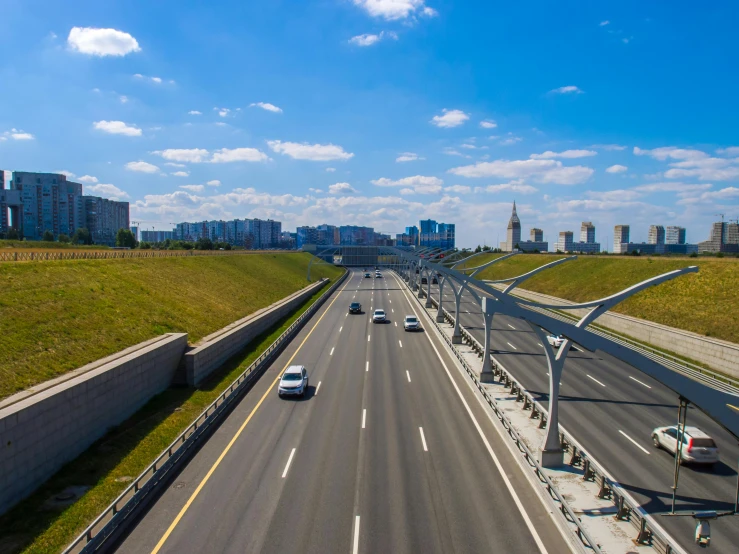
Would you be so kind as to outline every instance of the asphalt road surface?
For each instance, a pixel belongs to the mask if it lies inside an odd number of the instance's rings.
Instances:
[[[548,509],[541,502],[434,332],[405,333],[402,317],[418,311],[407,291],[390,271],[382,279],[364,278],[364,271],[354,272],[308,323],[119,545],[119,552],[266,553],[430,553],[503,552],[507,553],[570,552]],[[278,399],[276,388],[277,378],[290,363],[307,366],[311,386],[305,399]],[[371,309],[385,308],[390,323],[371,324]],[[361,301],[364,314],[347,314],[350,301]]]
[[[666,514],[671,508],[675,455],[653,448],[651,434],[654,427],[677,424],[678,399],[674,393],[635,368],[599,351],[593,353],[583,350],[570,352],[565,364],[560,392],[560,423],[651,514]],[[695,407],[689,407],[686,425],[700,427],[714,438],[720,450],[721,461],[712,468],[686,465],[680,471],[676,510],[686,512],[705,510],[733,511],[737,485],[737,466],[739,451],[736,439]],[[493,354],[503,366],[546,406],[549,388],[546,360],[542,345],[527,323],[517,319],[495,314],[491,333]],[[739,516],[728,516],[711,522],[711,551],[723,553],[739,553]],[[690,552],[706,552],[693,543],[694,523],[693,518],[655,515],[655,520]],[[460,323],[484,344],[484,323],[479,306],[471,294],[464,292],[460,307]],[[454,296],[445,284],[443,307],[454,315]],[[438,286],[431,284],[432,297],[438,300]]]

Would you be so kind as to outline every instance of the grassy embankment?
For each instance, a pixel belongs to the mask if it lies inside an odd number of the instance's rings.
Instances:
[[[0,518],[0,553],[58,553],[97,516],[127,485],[130,478],[137,475],[276,338],[326,290],[324,286],[296,312],[256,339],[197,389],[170,389],[155,397],[140,411],[59,472],[34,494]],[[128,264],[167,262],[191,262],[183,266],[167,265],[152,268],[141,265],[126,268],[88,267],[86,273],[96,274],[99,281],[112,271],[119,279],[119,289],[105,288],[108,304],[91,299],[94,306],[87,306],[83,312],[89,317],[96,306],[113,317],[116,324],[103,337],[115,351],[125,347],[115,339],[137,342],[147,336],[159,334],[163,324],[197,329],[194,336],[201,337],[304,286],[308,255],[270,255],[262,256],[211,258],[128,261],[103,261],[96,264]],[[91,487],[81,499],[61,512],[43,508],[45,500],[71,485]],[[335,278],[341,274],[341,269],[323,265],[312,268],[312,276]],[[74,289],[74,279],[60,283],[59,271],[50,270],[57,281],[52,288],[59,290],[64,286]],[[130,300],[120,312],[110,309],[123,292]],[[121,335],[117,330],[125,327],[139,327],[140,336]],[[173,286],[174,278],[188,277],[189,282],[181,289]],[[7,269],[0,267],[0,280],[7,282]],[[83,354],[76,349],[65,351],[74,356]],[[239,278],[239,283],[232,287],[228,280]],[[48,264],[27,265],[40,270]],[[0,297],[5,303],[8,293],[2,292]],[[82,292],[89,288],[87,283],[80,285]],[[66,268],[78,277],[76,268]],[[59,321],[56,326],[63,327],[68,323]],[[164,275],[152,281],[160,272]]]
[[[544,271],[525,282],[522,288],[578,302],[602,298],[644,280],[669,271],[697,264],[699,273],[686,275],[641,292],[615,307],[615,312],[694,332],[702,335],[739,343],[739,321],[733,309],[739,304],[739,260],[728,258],[719,259],[612,256],[581,256],[576,260]],[[520,254],[485,269],[475,277],[483,279],[502,279],[523,274],[560,257],[552,255]],[[501,254],[480,255],[468,263],[472,267],[484,263]]]
[[[23,251],[45,252],[57,251],[61,249],[66,250],[81,250],[85,251],[104,250],[110,250],[110,247],[103,245],[86,245],[67,243],[62,243],[54,241],[28,241],[0,239],[0,251],[14,250]]]

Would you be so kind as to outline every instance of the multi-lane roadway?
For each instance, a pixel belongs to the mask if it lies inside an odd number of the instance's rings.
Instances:
[[[656,426],[673,425],[677,422],[678,399],[673,392],[633,367],[601,352],[571,351],[565,364],[560,392],[560,423],[650,513],[663,514],[671,510],[674,456],[654,448],[651,441],[651,432]],[[685,466],[681,468],[677,498],[677,510],[733,510],[737,486],[737,466],[739,451],[736,439],[696,408],[688,409],[687,425],[699,427],[714,437],[720,449],[721,461],[712,468]],[[527,323],[517,319],[495,314],[491,332],[493,355],[526,388],[547,405],[548,385],[547,365],[542,345]],[[729,516],[712,522],[712,549],[718,552],[737,552],[739,547],[739,517]],[[693,542],[694,522],[692,518],[655,515],[655,520],[691,552],[702,551]],[[479,304],[465,290],[460,307],[460,322],[479,342],[484,343],[484,326]],[[447,284],[444,288],[444,308],[454,315],[454,297]],[[438,300],[438,286],[431,284],[432,297]]]
[[[118,552],[341,553],[457,553],[496,551],[510,553],[562,553],[570,551],[548,508],[542,503],[470,387],[425,319],[426,332],[405,333],[402,316],[418,312],[416,301],[393,273],[387,271],[382,279],[364,278],[364,271],[355,271],[326,302],[127,535],[118,546]],[[311,383],[306,399],[278,399],[276,383],[284,369],[293,363],[307,366]],[[389,324],[371,324],[371,310],[381,308],[388,312]],[[364,314],[347,314],[351,301],[361,301]]]

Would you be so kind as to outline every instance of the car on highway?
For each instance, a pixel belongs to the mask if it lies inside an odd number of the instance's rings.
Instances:
[[[357,302],[351,302],[349,308],[349,313],[357,314],[361,314],[362,310],[361,303]]]
[[[428,279],[426,277],[422,277],[421,280],[421,284],[428,284]]]
[[[681,463],[689,463],[713,465],[719,461],[719,451],[715,442],[708,434],[696,427],[685,426],[685,435],[682,441],[680,459]],[[676,453],[679,436],[678,426],[666,426],[655,428],[652,433],[652,441],[656,448],[664,449],[674,454]]]
[[[368,272],[364,274],[364,278],[371,278],[371,274]]]
[[[406,315],[404,319],[404,331],[418,331],[422,330],[418,317],[414,315]]]
[[[383,323],[387,321],[387,317],[385,311],[381,309],[376,309],[373,314],[372,319],[373,323]]]
[[[437,276],[433,276],[432,279],[432,284],[438,284],[438,280]]]
[[[381,278],[383,277],[381,273],[378,271],[377,273],[376,271],[375,278]]]
[[[305,367],[301,365],[292,365],[287,368],[280,379],[278,386],[278,396],[299,396],[304,397],[308,389],[309,379],[307,371]]]
[[[561,335],[548,335],[547,338],[548,343],[555,348],[559,348],[564,341],[565,340],[563,336]]]

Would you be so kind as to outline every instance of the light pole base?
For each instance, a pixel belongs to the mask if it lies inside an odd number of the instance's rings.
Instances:
[[[433,307],[431,300],[429,296],[427,296],[427,299],[425,305],[426,308],[430,308]]]
[[[435,319],[437,323],[441,323],[445,321],[444,315],[442,314],[437,314]]]
[[[490,371],[484,371],[480,372],[478,379],[480,383],[494,383],[495,381],[494,373],[493,373],[491,369]]]
[[[455,344],[462,344],[463,342],[463,338],[461,334],[457,334],[459,335],[453,335],[452,338],[452,343]]]
[[[564,449],[552,449],[550,450],[542,449],[540,453],[540,463],[542,467],[549,468],[561,467],[564,463]]]

